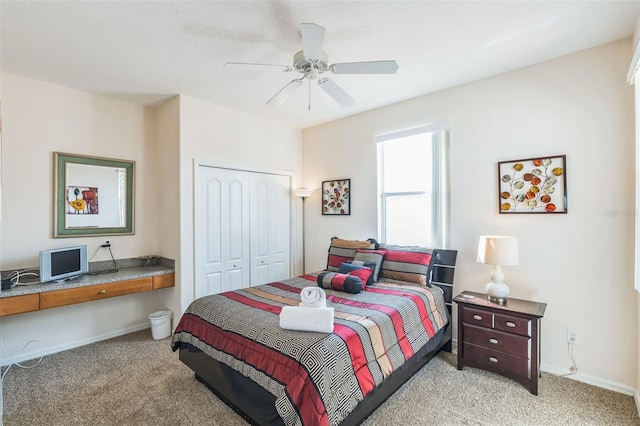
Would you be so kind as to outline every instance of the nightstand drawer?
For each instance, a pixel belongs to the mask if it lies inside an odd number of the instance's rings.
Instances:
[[[473,324],[477,325],[491,328],[493,325],[493,317],[492,313],[485,311],[473,308],[465,307],[463,311],[462,319],[464,323]]]
[[[519,334],[525,336],[531,336],[531,320],[525,318],[508,315],[498,314],[496,313],[494,316],[494,328],[505,332]]]
[[[529,358],[521,357],[494,350],[492,350],[464,342],[465,363],[470,366],[475,366],[482,369],[509,376],[516,376],[530,380]]]
[[[528,358],[530,357],[531,340],[530,338],[476,326],[468,324],[463,324],[464,342],[471,343],[478,346],[484,347],[490,350],[499,351],[518,356]]]

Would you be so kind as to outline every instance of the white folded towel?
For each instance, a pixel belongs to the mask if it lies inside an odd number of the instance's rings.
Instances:
[[[279,318],[279,323],[281,328],[291,330],[329,333],[333,332],[334,322],[334,307],[311,307],[289,306],[284,306],[281,311]]]
[[[310,286],[302,289],[300,295],[301,301],[299,304],[300,307],[326,307],[326,295],[325,291],[321,288],[316,286]]]

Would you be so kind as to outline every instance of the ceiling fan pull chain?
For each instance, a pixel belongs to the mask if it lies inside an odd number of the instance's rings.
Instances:
[[[311,81],[309,78],[308,82],[309,80],[308,90],[309,94],[308,99],[308,110],[311,111]]]

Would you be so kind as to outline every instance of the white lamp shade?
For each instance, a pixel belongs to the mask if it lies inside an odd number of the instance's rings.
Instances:
[[[314,191],[314,189],[300,188],[296,188],[298,189],[294,189],[294,194],[295,192],[296,196],[303,198],[309,197]]]
[[[516,237],[508,236],[480,236],[477,255],[477,261],[485,264],[506,266],[519,264],[519,255],[517,241]]]

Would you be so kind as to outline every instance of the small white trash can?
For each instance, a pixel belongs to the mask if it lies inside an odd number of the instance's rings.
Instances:
[[[163,339],[170,336],[172,331],[171,323],[172,315],[173,315],[171,310],[162,310],[160,311],[154,312],[149,315],[149,319],[151,323],[152,336],[154,340],[158,340]]]

